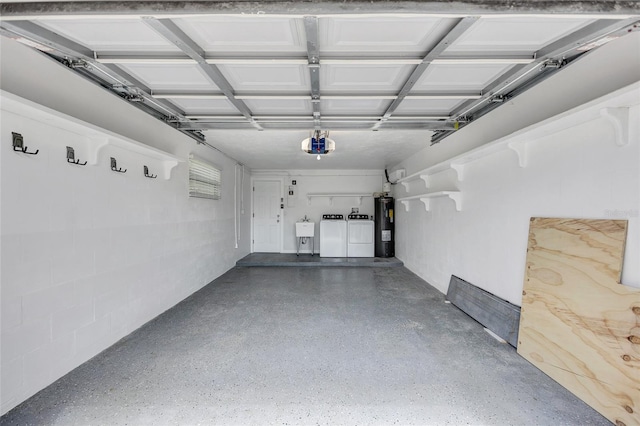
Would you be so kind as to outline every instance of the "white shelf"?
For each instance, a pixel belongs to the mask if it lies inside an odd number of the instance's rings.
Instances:
[[[50,125],[84,137],[86,142],[80,151],[74,146],[77,158],[91,165],[96,165],[99,160],[99,154],[106,146],[112,146],[141,155],[154,161],[154,164],[141,162],[138,172],[142,174],[144,165],[148,165],[150,173],[169,180],[172,169],[185,160],[151,146],[141,143],[68,115],[20,97],[5,91],[0,91],[0,97],[2,101],[2,108],[12,113],[32,119],[36,119]],[[63,157],[60,161],[66,161]],[[160,167],[157,162],[161,163]]]
[[[396,200],[402,203],[407,211],[409,211],[409,204],[411,200],[420,200],[424,205],[425,210],[428,211],[430,210],[430,200],[433,198],[444,197],[448,197],[454,201],[456,207],[456,211],[461,211],[462,207],[462,195],[460,191],[437,191],[439,192],[426,193],[407,197],[399,198]]]
[[[513,141],[505,138],[489,143],[446,161],[429,167],[407,176],[397,181],[404,186],[405,190],[408,190],[408,183],[420,179],[424,181],[427,188],[430,186],[429,177],[443,171],[451,169],[455,171],[457,176],[458,181],[463,181],[465,165],[469,163],[506,149],[511,149],[517,154],[519,167],[525,167],[527,160],[527,141]]]
[[[329,198],[330,205],[333,205],[333,198],[338,197],[350,197],[358,199],[358,205],[362,205],[362,197],[373,197],[373,194],[357,193],[307,193],[307,199],[309,206],[311,203],[311,198]]]
[[[520,167],[526,167],[528,158],[528,145],[534,141],[574,126],[593,120],[604,118],[611,123],[615,136],[616,145],[622,147],[629,144],[631,122],[629,105],[634,103],[633,98],[640,89],[640,83],[635,83],[615,92],[532,125],[489,143],[480,146],[472,150],[409,175],[397,181],[408,191],[409,182],[421,179],[425,182],[426,188],[430,186],[429,177],[437,173],[451,169],[456,171],[458,181],[463,181],[466,164],[507,149],[515,152]]]
[[[436,173],[430,170],[434,167],[432,167],[425,169],[405,177],[396,181],[396,183],[402,184],[406,191],[408,188],[408,183],[419,179],[423,179],[426,187],[429,187],[429,178],[428,180],[430,174]]]

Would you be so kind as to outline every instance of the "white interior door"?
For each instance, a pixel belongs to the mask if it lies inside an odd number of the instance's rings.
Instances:
[[[276,181],[261,180],[259,181],[254,181],[253,194],[253,252],[264,252],[279,253],[281,246],[282,224],[281,195],[281,181]]]

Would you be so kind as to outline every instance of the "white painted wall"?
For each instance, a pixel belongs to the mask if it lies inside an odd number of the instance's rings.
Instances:
[[[435,191],[457,189],[462,192],[462,211],[456,212],[453,200],[444,197],[431,200],[428,213],[419,200],[410,201],[409,211],[397,205],[396,240],[396,254],[408,268],[445,293],[451,276],[456,275],[517,305],[521,302],[529,222],[530,217],[559,217],[628,219],[629,224],[622,280],[624,284],[640,288],[640,141],[640,86],[636,84],[606,97],[604,101],[575,109],[576,114],[592,117],[577,125],[574,113],[548,122],[548,126],[534,126],[502,140],[528,141],[525,167],[520,167],[515,153],[508,148],[465,165],[463,181],[457,181],[455,170],[449,169],[434,175],[427,190],[422,180],[411,181],[408,193],[398,184],[395,188],[396,197]],[[601,109],[608,106],[629,106],[629,141],[627,146],[617,146],[613,124],[600,116]]]
[[[252,176],[254,180],[261,179],[277,178],[282,179],[284,187],[283,234],[283,253],[296,253],[297,241],[295,234],[295,222],[301,220],[305,215],[316,224],[315,234],[319,237],[319,223],[323,214],[335,213],[347,216],[353,207],[358,208],[360,213],[374,215],[373,193],[382,191],[382,185],[385,180],[384,175],[384,170],[306,170],[264,171],[254,170]],[[362,205],[357,197],[335,197],[331,200],[327,197],[313,197],[309,205],[307,194],[317,194],[319,193],[354,194],[359,193],[371,195],[362,199]],[[319,238],[315,238],[315,253],[319,253]],[[301,252],[312,252],[308,245],[302,245]],[[290,186],[294,191],[294,196],[288,196]],[[295,187],[291,184],[293,180],[297,180]]]
[[[409,173],[436,164],[502,137],[605,95],[640,80],[640,32],[635,32],[607,44],[574,61],[561,71],[533,88],[508,101],[495,110],[448,137],[440,143],[423,149],[401,162],[402,166]],[[391,170],[400,167],[389,162],[386,167]]]
[[[5,412],[230,269],[237,260],[249,253],[249,210],[239,217],[240,241],[235,249],[234,216],[234,173],[241,177],[234,161],[205,147],[121,101],[116,97],[69,73],[44,57],[3,39],[2,46],[2,89],[33,100],[44,100],[51,107],[77,116],[145,144],[163,149],[184,160],[192,152],[222,167],[222,199],[218,201],[188,198],[188,162],[183,162],[173,169],[170,180],[142,177],[142,165],[148,163],[152,173],[159,164],[141,154],[113,147],[103,148],[95,165],[73,166],[66,163],[66,145],[75,146],[77,158],[85,159],[93,140],[84,135],[62,129],[48,120],[11,112],[8,102],[2,102],[0,142],[1,185],[1,390],[1,410]],[[37,156],[14,153],[11,146],[11,131],[22,133],[29,149],[41,149]],[[117,157],[119,166],[129,169],[126,174],[116,174],[109,169],[110,155]],[[250,201],[250,172],[245,171],[245,207]],[[15,63],[30,64],[25,67],[8,66]]]
[[[456,275],[515,304],[520,304],[525,261],[529,218],[535,216],[630,219],[622,282],[640,288],[640,242],[639,217],[640,156],[637,128],[640,115],[637,106],[630,111],[632,134],[629,146],[616,147],[612,124],[600,117],[600,111],[592,111],[593,120],[576,125],[570,117],[555,122],[557,133],[542,135],[536,129],[537,123],[606,97],[612,105],[620,106],[611,94],[640,81],[640,33],[632,33],[591,52],[562,71],[437,144],[426,148],[390,169],[405,168],[407,175],[435,165],[528,128],[533,130],[519,135],[518,140],[532,140],[527,168],[519,168],[515,153],[507,150],[467,165],[464,182],[457,182],[453,170],[435,175],[429,191],[460,189],[463,195],[463,212],[456,212],[449,198],[431,200],[432,210],[426,213],[418,201],[412,201],[409,213],[399,205],[397,209],[396,255],[407,267],[445,293],[451,274]],[[426,192],[424,184],[420,180],[411,183],[408,192],[399,184],[394,187],[395,197],[402,197]],[[628,106],[637,105],[640,91],[637,87],[627,93],[634,101],[626,101]]]

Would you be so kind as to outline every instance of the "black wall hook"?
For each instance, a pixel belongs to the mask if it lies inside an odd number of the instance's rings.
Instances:
[[[144,176],[150,178],[157,178],[157,175],[153,175],[149,174],[148,166],[144,165]]]
[[[74,148],[67,146],[67,162],[69,163],[83,166],[87,164],[87,161],[81,163],[79,159],[77,160],[75,159],[75,155]]]
[[[117,168],[116,159],[113,157],[111,157],[111,170],[117,172],[122,173],[126,173],[127,169],[122,170],[121,168]]]
[[[38,148],[35,152],[28,152],[26,146],[22,146],[24,145],[23,137],[22,135],[18,133],[12,132],[12,136],[13,150],[19,152],[26,153],[24,154],[34,155],[38,154],[39,150]]]

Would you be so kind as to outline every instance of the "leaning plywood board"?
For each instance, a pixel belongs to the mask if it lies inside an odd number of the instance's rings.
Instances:
[[[619,426],[640,425],[640,290],[619,284],[627,229],[627,220],[595,220],[532,218],[530,226],[518,345],[518,353]]]

